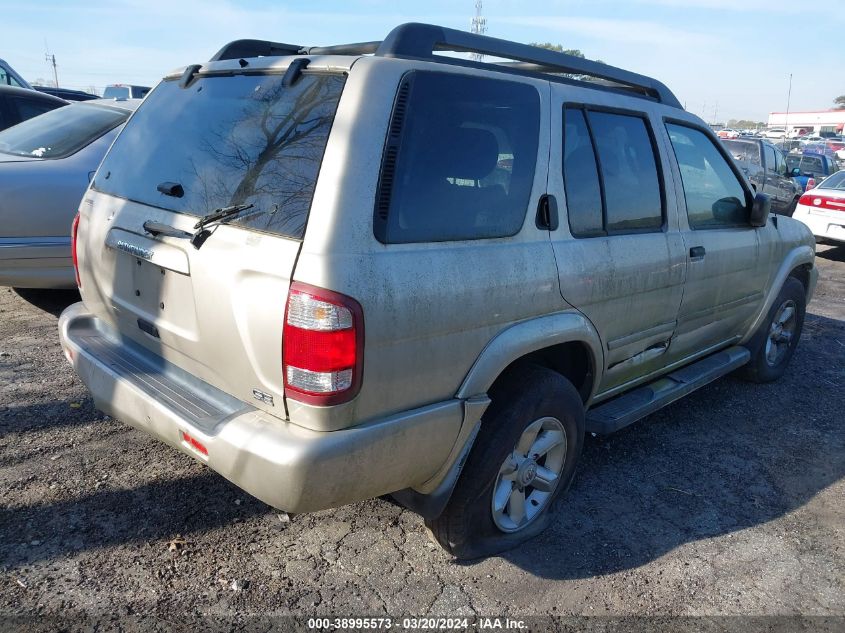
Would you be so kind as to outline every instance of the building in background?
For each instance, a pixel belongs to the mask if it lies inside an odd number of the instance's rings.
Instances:
[[[819,134],[823,133],[834,134],[842,134],[845,127],[845,109],[827,110],[803,112],[773,112],[768,115],[768,128],[786,128],[788,136],[792,130],[803,128],[810,133]]]

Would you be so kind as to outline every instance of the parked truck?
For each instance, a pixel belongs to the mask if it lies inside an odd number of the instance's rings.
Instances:
[[[723,143],[755,190],[769,195],[772,203],[772,211],[778,214],[792,216],[804,187],[793,179],[801,174],[800,169],[789,169],[785,153],[765,139],[723,139]]]

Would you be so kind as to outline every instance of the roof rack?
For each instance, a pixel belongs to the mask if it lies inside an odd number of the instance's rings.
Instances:
[[[536,72],[546,74],[567,74],[598,79],[600,85],[609,82],[611,86],[622,87],[670,106],[682,109],[680,102],[664,84],[652,78],[602,63],[530,45],[423,23],[406,23],[394,28],[383,41],[309,47],[257,40],[238,40],[223,47],[210,61],[267,55],[318,54],[357,55],[370,54],[381,57],[432,60],[438,51],[468,52],[488,55],[515,61],[492,65],[515,72]],[[461,65],[480,66],[477,62],[449,58],[447,62]],[[488,69],[492,64],[484,64]]]
[[[425,59],[431,59],[435,51],[469,52],[489,55],[534,64],[539,68],[529,69],[549,73],[567,73],[592,77],[640,90],[649,96],[667,105],[680,108],[681,104],[670,90],[662,83],[652,78],[602,63],[534,46],[432,25],[417,23],[407,23],[394,28],[376,51],[377,56]],[[509,68],[519,69],[519,64]]]

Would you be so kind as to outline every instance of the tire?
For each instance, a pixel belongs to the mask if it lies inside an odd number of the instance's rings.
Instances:
[[[747,346],[751,354],[751,359],[747,365],[740,370],[740,375],[750,381],[760,383],[771,382],[780,378],[788,366],[800,338],[805,315],[806,297],[804,286],[799,280],[793,277],[788,277],[767,315],[766,319]],[[792,314],[786,313],[787,309],[792,309]],[[788,335],[788,340],[784,340],[784,335]]]
[[[525,365],[514,370],[510,379],[490,393],[492,402],[482,419],[481,429],[447,506],[440,516],[426,523],[436,541],[456,558],[469,559],[492,555],[512,548],[540,534],[548,525],[550,507],[569,487],[573,480],[584,437],[584,408],[579,394],[570,382],[555,372],[535,365]],[[520,516],[518,500],[522,491],[524,521],[517,523],[512,518]],[[524,454],[530,449],[547,450],[536,459]],[[494,505],[494,489],[500,491],[498,512]],[[515,455],[520,439],[524,444],[517,463]],[[549,475],[549,471],[559,473],[554,480]],[[536,443],[541,438],[545,441],[543,445]],[[536,439],[532,441],[531,434],[536,432]]]

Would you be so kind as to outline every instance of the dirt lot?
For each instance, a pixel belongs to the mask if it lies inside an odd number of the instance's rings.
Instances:
[[[182,617],[200,621],[202,616],[245,618],[267,615],[497,615],[794,615],[845,616],[845,248],[818,247],[821,278],[792,367],[779,383],[758,387],[729,377],[609,438],[588,438],[576,482],[547,532],[517,552],[471,564],[457,564],[429,542],[419,517],[385,500],[374,500],[333,510],[287,519],[189,458],[94,410],[83,386],[66,364],[56,338],[56,316],[75,296],[0,289],[0,622],[15,626],[48,622],[51,615],[86,613],[107,624],[114,615],[133,615],[160,624]]]

